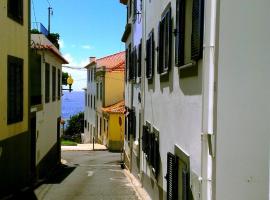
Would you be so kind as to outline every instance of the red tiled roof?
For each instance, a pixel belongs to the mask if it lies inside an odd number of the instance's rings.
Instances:
[[[117,113],[124,114],[125,110],[125,108],[124,101],[120,101],[122,102],[119,102],[113,105],[103,108],[102,109],[103,112],[112,113]]]
[[[121,52],[111,55],[101,58],[98,59],[94,61],[87,65],[88,66],[89,66],[95,63],[97,64],[97,69],[104,67],[106,71],[124,71],[125,67],[125,51],[124,51],[122,52]]]
[[[62,64],[69,64],[67,60],[58,52],[53,47],[49,45],[34,45],[36,46],[32,46],[32,48],[41,50],[45,49],[43,50],[48,50],[50,51],[57,57],[62,61]]]

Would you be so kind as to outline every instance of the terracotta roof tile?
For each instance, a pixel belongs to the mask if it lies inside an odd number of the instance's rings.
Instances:
[[[124,114],[125,110],[125,108],[124,101],[120,101],[122,102],[119,102],[113,105],[103,108],[102,109],[103,112],[112,113],[119,113]]]
[[[93,64],[97,64],[97,69],[104,67],[106,71],[124,71],[125,67],[125,51],[124,51],[122,52],[121,52],[114,54],[101,58],[97,59],[98,60],[93,61],[86,66],[87,67]]]

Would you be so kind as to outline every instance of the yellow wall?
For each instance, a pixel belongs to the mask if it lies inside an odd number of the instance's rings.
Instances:
[[[125,120],[124,114],[109,114],[109,138],[107,139],[114,141],[119,141],[124,140],[125,130],[125,125],[124,118]],[[122,119],[122,126],[119,125],[119,119],[120,115]]]
[[[28,131],[28,67],[28,24],[29,26],[28,17],[29,14],[28,5],[29,7],[28,0],[23,1],[24,5],[24,9],[23,11],[24,15],[23,20],[23,25],[20,24],[7,17],[7,0],[2,0],[4,1],[0,1],[0,60],[0,89],[1,93],[0,98],[0,140],[2,140],[19,134]],[[23,93],[24,97],[23,101],[24,101],[23,121],[18,123],[13,124],[8,126],[7,123],[7,56],[10,55],[21,58],[24,60],[23,70],[24,68],[23,82],[24,80],[23,86],[24,90]]]
[[[105,75],[105,107],[115,104],[124,99],[124,71],[119,71],[121,72],[115,71],[117,72],[106,72]]]

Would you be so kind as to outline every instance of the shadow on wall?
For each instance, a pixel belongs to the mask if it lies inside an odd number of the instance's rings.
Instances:
[[[184,95],[190,95],[190,96],[194,95],[198,95],[202,94],[202,68],[200,63],[201,61],[194,66],[187,68],[182,69],[180,68],[178,73],[180,78],[179,81],[179,85]]]
[[[170,72],[164,75],[160,75],[160,87],[162,94],[164,89],[165,88],[169,87],[169,90],[171,94],[173,91],[173,84],[174,80],[173,77],[173,73],[174,69],[173,71],[172,65],[171,67],[172,69],[169,71]]]

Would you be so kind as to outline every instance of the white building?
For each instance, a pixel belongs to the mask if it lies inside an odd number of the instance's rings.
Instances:
[[[193,0],[189,1],[179,0],[150,1],[142,0],[142,60],[141,93],[141,111],[142,115],[139,128],[136,121],[136,131],[144,129],[138,140],[140,146],[139,175],[142,185],[153,199],[215,199],[219,200],[238,199],[269,199],[269,135],[270,126],[268,120],[270,114],[269,103],[270,94],[266,88],[270,81],[268,77],[270,70],[268,66],[269,48],[269,41],[268,36],[270,31],[265,14],[270,5],[268,1],[243,1]],[[135,94],[126,87],[126,101],[128,106],[135,106],[137,97],[129,94]],[[121,2],[127,5],[129,10],[136,10],[137,0],[122,1]],[[131,25],[131,39],[126,40],[127,46],[132,45],[133,37],[136,33],[136,23]],[[133,126],[128,124],[128,135],[134,131]],[[127,69],[133,68],[135,63],[129,62]]]
[[[125,87],[125,104],[127,112],[125,122],[125,131],[124,154],[124,158],[126,166],[134,175],[138,176],[140,167],[140,159],[139,142],[139,138],[141,138],[141,132],[140,125],[142,108],[141,101],[141,89],[142,85],[141,78],[141,66],[142,62],[141,58],[142,44],[142,17],[141,13],[142,3],[141,1],[137,1],[131,2],[130,0],[127,9],[128,16],[127,17],[127,22],[124,33],[122,37],[122,42],[126,42],[126,66],[129,66],[126,68]]]
[[[61,149],[60,138],[61,105],[62,85],[62,64],[69,64],[62,56],[59,50],[42,34],[31,34],[31,41],[32,48],[31,53],[31,65],[30,63],[31,71],[31,81],[30,85],[31,97],[31,129],[35,134],[31,134],[37,137],[35,138],[36,146],[36,155],[37,177],[40,178],[46,176],[51,169],[60,163],[60,153]]]
[[[95,136],[96,130],[96,85],[95,76],[96,66],[92,63],[95,63],[96,59],[95,57],[90,57],[89,64],[85,67],[87,70],[87,87],[85,91],[85,110],[84,114],[85,118],[84,131],[84,136],[83,141],[84,143],[88,143],[93,142],[93,137],[97,137]]]

